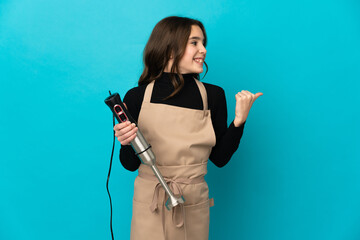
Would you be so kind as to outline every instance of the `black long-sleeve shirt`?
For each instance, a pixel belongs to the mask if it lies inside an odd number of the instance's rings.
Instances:
[[[245,123],[236,128],[232,122],[227,128],[227,110],[225,94],[223,88],[207,83],[203,83],[207,92],[208,106],[211,112],[211,118],[216,137],[216,144],[212,149],[209,159],[218,167],[222,167],[227,164],[238,147],[242,136]],[[156,79],[153,90],[150,103],[159,103],[194,109],[203,110],[203,105],[201,95],[197,85],[193,78],[194,74],[182,74],[185,81],[183,88],[174,96],[166,100],[162,100],[173,92],[174,88],[169,77],[171,73],[165,73],[158,79]],[[126,104],[129,111],[134,120],[138,121],[139,114],[144,96],[146,85],[142,85],[131,89],[127,92],[123,100]],[[130,145],[122,145],[120,151],[120,160],[124,168],[131,171],[137,170],[141,162]]]

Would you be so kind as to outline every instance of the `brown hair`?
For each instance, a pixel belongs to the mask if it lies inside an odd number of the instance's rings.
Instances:
[[[206,46],[207,40],[205,29],[202,23],[198,20],[182,17],[172,16],[163,19],[156,24],[145,47],[143,54],[143,59],[144,69],[138,81],[138,85],[145,85],[159,78],[163,73],[171,56],[173,59],[173,64],[170,71],[172,73],[176,73],[170,75],[171,81],[174,87],[174,90],[166,99],[170,98],[180,91],[184,84],[184,80],[182,76],[179,72],[179,63],[184,54],[191,31],[192,24],[199,26],[203,33],[204,37],[204,46]],[[204,61],[206,68],[205,76],[209,68]],[[193,74],[198,80],[199,78],[199,74]]]

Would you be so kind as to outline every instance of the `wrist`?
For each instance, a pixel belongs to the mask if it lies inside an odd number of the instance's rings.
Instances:
[[[235,118],[233,121],[235,127],[238,127],[242,125],[245,121],[240,119]]]

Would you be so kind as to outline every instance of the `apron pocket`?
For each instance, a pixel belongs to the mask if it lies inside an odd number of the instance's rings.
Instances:
[[[160,207],[156,213],[151,212],[150,207],[148,203],[144,203],[133,200],[133,212],[131,224],[131,240],[164,240],[163,233],[163,229],[161,223],[162,223],[161,212]]]
[[[209,199],[205,201],[197,204],[191,205],[185,205],[185,222],[186,226],[187,238],[189,240],[208,240],[209,232],[210,207],[211,201],[210,199]]]

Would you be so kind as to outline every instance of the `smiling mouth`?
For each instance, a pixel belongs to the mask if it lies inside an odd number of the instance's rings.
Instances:
[[[194,61],[198,63],[203,63],[204,61],[204,59],[200,58],[195,58]]]

